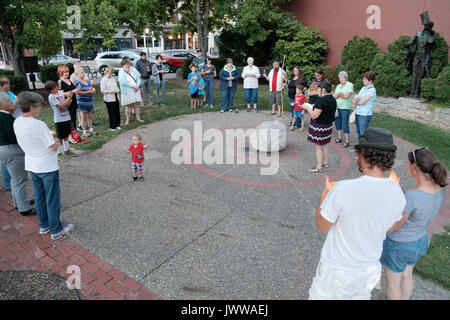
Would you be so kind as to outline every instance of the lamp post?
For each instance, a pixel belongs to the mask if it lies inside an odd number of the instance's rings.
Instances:
[[[147,43],[146,42],[146,37],[147,39],[146,33],[147,35],[150,31],[147,27],[144,31],[144,33],[142,37],[143,37],[144,41],[144,45],[146,54],[148,55],[149,52],[148,51]]]

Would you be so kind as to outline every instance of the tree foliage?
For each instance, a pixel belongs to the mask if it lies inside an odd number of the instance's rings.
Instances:
[[[340,68],[346,70],[349,76],[349,81],[354,84],[355,90],[359,90],[363,85],[362,79],[365,72],[370,71],[370,67],[375,55],[381,52],[377,44],[373,39],[366,37],[361,38],[356,35],[344,46],[342,53],[341,64]]]

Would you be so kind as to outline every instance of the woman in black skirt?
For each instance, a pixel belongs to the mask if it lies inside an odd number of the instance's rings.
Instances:
[[[104,101],[107,108],[110,125],[110,131],[114,132],[117,130],[121,130],[120,125],[120,111],[119,100],[117,95],[120,91],[117,85],[116,81],[113,77],[114,69],[109,65],[105,70],[105,75],[102,79],[100,85],[100,90],[104,96]]]
[[[327,81],[323,81],[320,85],[320,97],[313,106],[313,109],[305,108],[310,114],[311,116],[307,140],[311,141],[315,146],[317,165],[309,170],[312,173],[319,173],[323,171],[323,168],[329,168],[328,159],[328,145],[331,141],[333,124],[335,118],[335,114],[337,106],[335,98],[331,94],[331,84]]]
[[[57,70],[57,72],[60,77],[57,83],[58,85],[58,89],[63,91],[64,93],[71,92],[76,93],[76,87],[71,81],[69,77],[70,73],[69,67],[65,65],[60,65]],[[71,129],[75,128],[77,127],[76,123],[77,117],[77,108],[78,110],[76,98],[74,97],[68,109],[71,119]]]

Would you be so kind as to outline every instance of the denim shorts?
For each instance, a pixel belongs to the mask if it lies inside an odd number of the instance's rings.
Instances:
[[[424,236],[424,237],[416,241],[410,242],[400,242],[394,241],[386,237],[383,243],[383,249],[382,254],[380,259],[380,263],[385,267],[393,272],[398,273],[402,273],[407,266],[415,265],[420,258],[426,254],[428,247],[428,236]]]

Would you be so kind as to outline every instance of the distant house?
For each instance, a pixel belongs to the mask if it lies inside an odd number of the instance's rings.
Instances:
[[[450,0],[321,0],[294,0],[286,3],[283,8],[295,14],[299,21],[309,27],[316,27],[329,43],[329,51],[325,61],[329,65],[335,65],[340,64],[342,49],[355,34],[361,37],[367,36],[377,42],[381,50],[385,51],[388,44],[401,35],[413,36],[417,32],[423,30],[420,15],[423,11],[428,11],[430,18],[434,23],[433,29],[438,32],[450,44]]]

